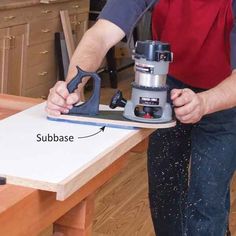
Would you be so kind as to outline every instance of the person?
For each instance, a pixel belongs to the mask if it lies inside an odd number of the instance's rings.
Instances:
[[[57,82],[50,91],[47,102],[46,111],[53,116],[68,112],[72,105],[80,99],[78,92],[69,94],[66,87],[68,82],[75,76],[77,64],[85,71],[96,71],[101,63],[108,50],[125,36],[129,38],[134,27],[141,17],[148,9],[152,8],[152,29],[154,39],[170,43],[174,55],[174,59],[170,66],[167,82],[170,88],[169,100],[172,102],[175,114],[178,122],[175,128],[157,130],[151,135],[148,150],[148,175],[150,208],[155,231],[158,236],[224,236],[228,222],[229,206],[229,189],[230,181],[236,168],[236,35],[235,17],[236,13],[236,0],[230,0],[187,1],[181,0],[129,0],[125,1],[108,0],[95,25],[87,31],[76,49],[71,61],[66,82]],[[85,79],[84,84],[89,79]]]

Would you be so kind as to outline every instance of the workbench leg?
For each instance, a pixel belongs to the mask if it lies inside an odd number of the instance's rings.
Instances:
[[[131,149],[131,152],[138,153],[146,152],[148,147],[149,137],[145,139],[141,142]]]
[[[94,204],[94,195],[96,194],[94,194],[88,197],[68,212],[54,223],[54,232],[53,236],[91,236],[92,234],[92,224],[93,220]]]

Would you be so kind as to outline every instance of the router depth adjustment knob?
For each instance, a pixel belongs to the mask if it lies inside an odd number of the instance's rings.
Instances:
[[[113,109],[117,107],[125,107],[125,106],[127,102],[127,100],[123,98],[122,92],[119,90],[117,90],[117,91],[112,98],[109,106],[112,110]]]

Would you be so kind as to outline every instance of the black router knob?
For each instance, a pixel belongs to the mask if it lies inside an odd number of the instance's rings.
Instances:
[[[5,185],[6,183],[6,178],[4,177],[0,177],[0,185]]]
[[[109,106],[112,110],[113,109],[117,107],[125,107],[125,106],[127,102],[127,100],[123,98],[122,92],[119,90],[117,90],[117,91],[112,98]]]

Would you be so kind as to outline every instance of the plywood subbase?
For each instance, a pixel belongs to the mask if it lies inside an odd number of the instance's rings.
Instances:
[[[63,114],[59,116],[55,117],[56,116],[48,116],[49,119],[56,121],[68,122],[84,124],[97,125],[104,125],[109,127],[113,127],[126,129],[139,128],[155,129],[162,128],[168,128],[172,127],[176,125],[176,121],[172,120],[169,122],[162,123],[157,121],[156,123],[148,123],[148,119],[147,118],[147,122],[139,122],[131,120],[129,120],[123,117],[123,109],[117,108],[119,109],[111,109],[106,105],[100,105],[99,109],[99,113],[96,115],[91,116],[87,115],[81,115],[77,114],[73,115],[67,115]]]

